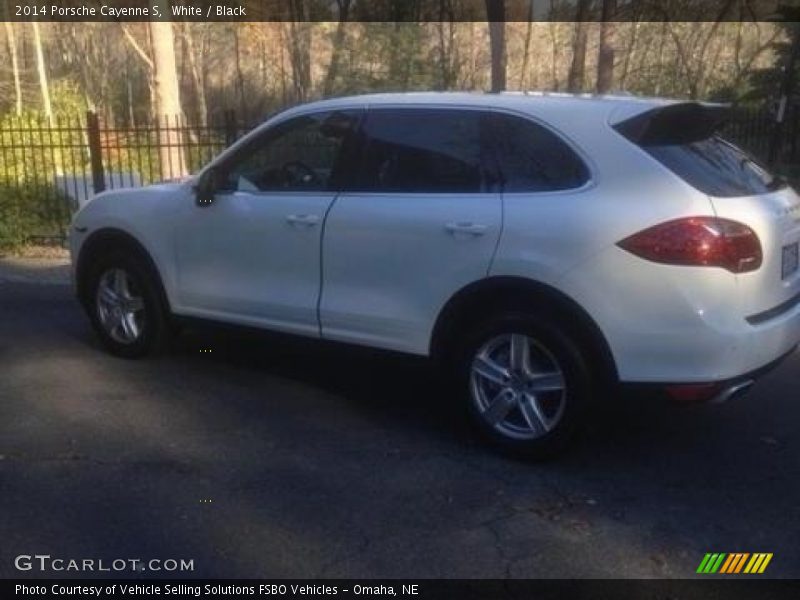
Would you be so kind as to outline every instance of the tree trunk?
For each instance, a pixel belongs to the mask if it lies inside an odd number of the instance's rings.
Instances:
[[[338,21],[332,43],[331,56],[323,86],[323,96],[330,96],[333,92],[338,73],[342,47],[344,41],[346,25],[348,19],[351,0],[337,0],[338,10]]]
[[[558,41],[559,43],[558,34],[558,23],[554,22],[550,22],[548,25],[551,39],[551,67],[552,91],[558,91],[559,87],[558,66],[559,62]]]
[[[154,111],[160,125],[159,154],[162,177],[169,179],[185,176],[187,172],[181,145],[181,138],[176,126],[181,120],[181,107],[174,47],[172,24],[167,21],[149,21],[149,27],[153,51],[153,76],[156,106]]]
[[[639,21],[634,21],[630,24],[631,30],[629,33],[629,40],[622,67],[622,72],[619,78],[619,85],[620,89],[625,90],[630,67],[633,62],[635,56],[637,44],[638,34],[640,23]]]
[[[529,67],[530,51],[530,46],[532,34],[532,28],[534,16],[534,0],[529,0],[529,5],[523,49],[523,59],[520,71],[519,84],[519,90],[525,90],[526,88],[527,72]]]
[[[14,30],[14,24],[9,21],[4,21],[8,44],[13,76],[15,93],[15,112],[18,117],[22,111],[22,93],[21,89],[19,68],[16,38]]]
[[[470,60],[469,89],[473,90],[476,89],[478,80],[477,55],[477,50],[475,42],[476,36],[475,30],[476,26],[475,22],[470,22],[469,25],[470,55],[469,60]]]
[[[289,9],[292,20],[288,22],[289,40],[289,57],[291,63],[295,96],[295,101],[305,101],[311,92],[311,59],[310,55],[311,41],[311,23],[306,20],[308,11],[305,0],[290,0]]]
[[[247,107],[245,98],[244,79],[241,62],[240,49],[239,23],[233,23],[235,64],[236,70],[236,84],[240,114],[240,118],[246,118],[247,112]]]
[[[129,127],[133,128],[135,123],[135,118],[133,106],[133,94],[132,81],[130,78],[126,78],[126,90],[127,94],[128,114],[128,123]]]
[[[447,51],[447,47],[444,36],[444,23],[441,18],[436,23],[437,36],[438,42],[438,63],[439,81],[436,89],[440,90],[444,90],[448,89],[448,67],[449,57]]]
[[[38,21],[31,22],[33,28],[35,49],[38,75],[42,97],[44,111],[50,125],[52,125],[52,110],[45,62]]]
[[[614,47],[615,25],[612,20],[616,9],[616,0],[603,0],[602,11],[602,20],[600,34],[600,41],[598,59],[597,84],[596,87],[597,93],[602,94],[609,92],[613,86],[614,64],[615,52]]]
[[[287,104],[288,99],[287,88],[287,71],[285,63],[285,31],[282,23],[277,23],[278,36],[280,41],[279,45],[280,51],[280,59],[279,63],[280,67],[281,93],[281,100],[283,105]]]
[[[661,81],[663,70],[664,52],[667,33],[668,22],[666,20],[661,24],[659,39],[659,46],[656,65],[656,71],[654,95],[659,96],[661,92]]]
[[[575,34],[573,44],[573,56],[569,72],[567,86],[569,92],[576,93],[582,91],[585,77],[586,45],[587,47],[588,28],[586,22],[588,16],[591,0],[578,0],[575,28]]]
[[[202,127],[207,126],[208,120],[208,112],[206,96],[205,85],[197,62],[196,49],[193,35],[191,31],[189,22],[183,22],[183,39],[185,43],[187,51],[187,59],[189,64],[189,68],[197,101],[197,108],[199,120]]]
[[[497,92],[506,90],[506,67],[505,44],[505,11],[504,0],[486,0],[486,12],[489,23],[489,31],[491,58],[491,92]]]

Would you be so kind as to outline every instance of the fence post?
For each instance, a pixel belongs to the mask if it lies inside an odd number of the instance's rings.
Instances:
[[[226,146],[230,146],[237,138],[237,128],[235,114],[234,110],[227,110],[225,113],[225,132]]]
[[[102,150],[98,117],[96,113],[92,111],[87,111],[86,115],[87,123],[87,136],[89,148],[91,170],[92,174],[93,189],[95,194],[99,193],[105,190],[105,180],[102,159]]]

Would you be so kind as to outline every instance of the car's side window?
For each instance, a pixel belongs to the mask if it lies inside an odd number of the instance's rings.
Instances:
[[[372,108],[368,111],[363,131],[364,147],[359,174],[355,183],[357,191],[404,193],[476,193],[486,188],[486,174],[483,162],[481,111],[431,108]]]
[[[579,156],[562,140],[553,132],[528,119],[507,114],[495,113],[489,117],[500,170],[504,181],[503,190],[509,192],[537,192],[573,189],[581,186],[589,180],[589,170]]]
[[[358,111],[333,111],[301,116],[291,119],[268,130],[264,135],[242,149],[223,169],[223,189],[229,191],[267,192],[272,191],[325,191],[335,189],[345,148],[349,146],[358,120]]]

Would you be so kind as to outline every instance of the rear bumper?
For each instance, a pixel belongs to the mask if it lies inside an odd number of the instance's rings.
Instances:
[[[673,382],[647,383],[622,383],[623,388],[632,391],[639,391],[660,392],[678,402],[692,403],[701,402],[724,403],[747,392],[758,379],[776,368],[797,349],[796,345],[784,354],[762,366],[749,372],[730,379],[706,382],[678,383]]]
[[[800,343],[800,303],[795,302],[796,291],[777,305],[760,306],[753,311],[753,296],[758,294],[754,282],[721,269],[657,265],[637,258],[619,249],[611,249],[563,278],[561,287],[592,316],[605,337],[614,359],[619,381],[660,384],[667,383],[683,384],[733,381],[779,359]]]

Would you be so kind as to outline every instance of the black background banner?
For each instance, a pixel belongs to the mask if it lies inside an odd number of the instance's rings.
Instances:
[[[342,7],[346,5],[346,20],[366,22],[487,21],[487,0],[351,0],[345,3],[334,0],[0,0],[3,6],[2,20],[21,21],[144,21],[158,18],[180,21],[336,21],[343,17]],[[619,0],[611,21],[747,21],[792,20],[782,8],[799,9],[800,0]],[[577,0],[561,0],[557,2],[546,0],[489,0],[502,8],[500,13],[505,21],[601,21],[602,1],[589,2],[588,10],[578,10]]]
[[[1,598],[171,598],[176,599],[201,598],[279,598],[291,600],[329,598],[352,600],[358,598],[420,600],[499,600],[504,599],[571,600],[576,599],[607,600],[779,600],[800,598],[800,582],[796,580],[777,580],[734,576],[680,580],[428,580],[194,580],[187,579],[161,580],[66,579],[62,580],[4,580],[0,589]],[[138,586],[132,594],[122,586]]]

